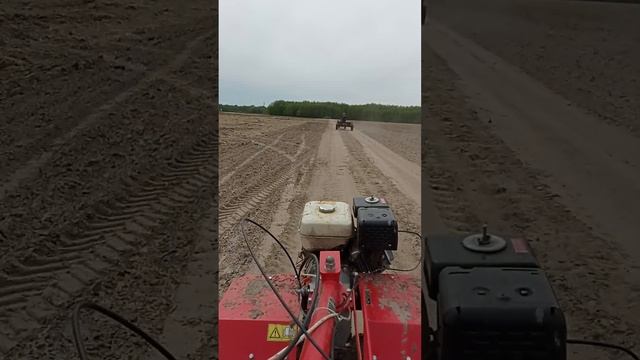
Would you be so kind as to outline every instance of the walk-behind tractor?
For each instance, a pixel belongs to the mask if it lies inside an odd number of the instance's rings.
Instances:
[[[526,240],[488,234],[486,226],[480,234],[434,236],[422,242],[422,237],[415,233],[425,250],[420,262],[412,269],[394,269],[392,265],[399,238],[398,222],[384,198],[354,197],[352,205],[333,201],[313,201],[306,204],[299,227],[302,249],[298,265],[289,257],[294,273],[268,275],[256,260],[261,275],[248,275],[235,279],[219,303],[219,353],[221,359],[314,359],[403,360],[418,359],[441,360],[566,360],[568,343],[602,346],[620,350],[637,359],[628,349],[603,343],[567,339],[566,323],[551,286]],[[421,290],[420,274],[397,274],[401,271],[410,272],[424,264],[424,285]],[[241,230],[252,257],[256,258],[246,237],[245,222],[254,224],[268,233],[260,224],[245,220]]]
[[[244,276],[234,280],[219,303],[219,359],[224,360],[257,359],[396,360],[566,360],[567,344],[593,345],[620,350],[636,360],[640,359],[628,349],[606,343],[568,339],[564,316],[557,303],[550,284],[525,240],[489,234],[485,227],[481,234],[431,236],[423,242],[420,234],[414,233],[424,247],[423,256],[413,269],[394,269],[392,265],[399,238],[398,222],[385,199],[372,197],[354,197],[352,205],[333,201],[312,201],[305,205],[299,228],[302,249],[297,266],[280,242],[261,225],[245,218],[239,225],[245,243],[261,274]],[[257,226],[276,241],[286,254],[293,269],[292,273],[269,275],[257,260],[247,236],[246,224]],[[75,307],[73,315],[73,335],[81,360],[88,359],[79,325],[80,309],[91,308],[121,323],[143,338],[169,360],[175,359],[168,351],[136,326],[114,313],[93,303],[84,303]],[[410,274],[424,263],[423,285],[421,290],[420,274]]]
[[[384,273],[392,264],[394,251],[398,248],[398,223],[385,199],[372,197],[355,197],[351,206],[347,203],[331,201],[313,201],[306,204],[299,226],[302,251],[297,265],[289,258],[294,270],[291,274],[267,275],[261,265],[257,262],[262,275],[247,275],[234,280],[219,303],[219,354],[222,359],[421,359],[420,275],[400,275]],[[409,272],[420,266],[421,261],[412,269],[402,269]]]
[[[336,130],[340,129],[341,128],[345,130],[349,127],[352,132],[354,128],[353,122],[347,120],[343,118],[344,119],[339,119],[336,123]]]

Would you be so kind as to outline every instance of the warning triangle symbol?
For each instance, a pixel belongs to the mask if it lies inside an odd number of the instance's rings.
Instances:
[[[272,332],[270,333],[269,338],[277,339],[281,338],[281,336],[277,328],[274,328]]]

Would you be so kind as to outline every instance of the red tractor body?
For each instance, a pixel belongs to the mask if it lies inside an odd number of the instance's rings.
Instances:
[[[309,328],[310,335],[325,354],[332,354],[337,328],[335,319],[326,320],[328,314],[349,314],[351,332],[348,343],[356,357],[362,359],[421,359],[421,294],[420,281],[413,276],[381,273],[361,275],[353,292],[349,285],[353,279],[345,280],[338,251],[321,251],[320,258],[321,287],[312,294],[320,297],[317,310],[313,313]],[[220,359],[270,359],[292,341],[298,328],[260,275],[247,275],[236,279],[220,301],[219,309]],[[270,278],[291,310],[300,308],[295,275],[278,275]],[[309,360],[324,359],[323,354],[308,341],[302,343],[300,359]],[[295,348],[287,358],[295,359]]]

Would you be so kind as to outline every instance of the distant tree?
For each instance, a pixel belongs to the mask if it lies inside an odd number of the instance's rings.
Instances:
[[[230,105],[222,104],[219,107],[220,111],[225,112],[248,113],[263,114],[267,114],[267,108],[263,106],[256,106],[252,105],[248,106]]]
[[[341,117],[342,113],[346,113],[348,119],[367,121],[396,122],[413,123],[420,123],[421,119],[421,108],[417,106],[382,105],[373,103],[360,105],[350,105],[342,103],[329,102],[291,101],[277,100],[266,106],[259,106],[219,105],[220,111],[227,112],[263,114],[278,116],[314,118],[331,118],[336,119]]]

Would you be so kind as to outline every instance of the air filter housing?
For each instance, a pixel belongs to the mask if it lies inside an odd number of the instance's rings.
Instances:
[[[355,264],[358,271],[366,273],[384,271],[390,264],[393,258],[393,251],[397,250],[398,246],[398,223],[391,209],[385,199],[372,196],[367,197],[357,197],[353,198],[353,215],[356,220],[356,236],[350,247],[350,261]]]
[[[440,292],[438,298],[438,339],[441,346],[439,360],[483,359],[522,360],[566,360],[566,329],[565,318],[556,301],[555,296],[548,280],[540,269],[522,269],[481,267],[472,269],[454,268],[446,268],[439,274]]]

